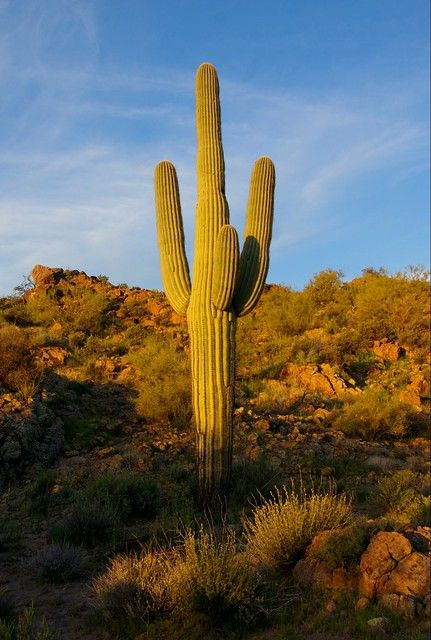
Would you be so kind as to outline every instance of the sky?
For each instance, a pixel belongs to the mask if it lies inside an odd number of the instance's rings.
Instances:
[[[0,0],[0,295],[9,295],[36,264],[83,270],[89,275],[107,274],[111,282],[162,289],[155,226],[153,172],[158,161],[168,158],[177,166],[188,256],[192,264],[196,197],[194,101],[194,73],[201,62],[212,62],[217,68],[221,90],[222,128],[226,170],[226,191],[232,221],[242,238],[250,172],[255,160],[263,154],[273,158],[277,177],[271,258],[267,281],[300,288],[316,273],[324,269],[341,270],[349,280],[368,267],[386,267],[392,274],[412,265],[429,266],[429,0],[138,0]]]

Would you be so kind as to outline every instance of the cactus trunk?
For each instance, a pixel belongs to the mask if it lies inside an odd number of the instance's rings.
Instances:
[[[215,494],[225,495],[228,491],[231,467],[232,445],[232,422],[234,395],[234,362],[236,318],[233,313],[219,310],[213,315],[210,309],[201,309],[198,299],[194,305],[192,296],[188,317],[190,340],[193,409],[196,431],[196,441],[198,484],[201,502],[211,500]]]
[[[271,233],[275,177],[273,164],[266,156],[257,161],[252,175],[243,250],[240,256],[237,233],[229,223],[229,211],[224,192],[224,162],[222,144],[218,80],[214,67],[204,63],[198,70],[196,80],[197,169],[198,184],[193,281],[191,286],[185,248],[177,180],[174,167],[167,160],[156,166],[155,181],[157,219],[162,275],[167,296],[174,309],[180,313],[186,313],[190,337],[193,409],[196,432],[197,466],[201,502],[205,504],[217,495],[226,495],[229,487],[232,455],[232,429],[235,373],[235,337],[237,316],[245,315],[256,305],[263,287],[268,267],[268,254]]]

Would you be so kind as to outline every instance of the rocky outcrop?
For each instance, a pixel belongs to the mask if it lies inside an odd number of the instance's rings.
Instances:
[[[45,367],[58,367],[64,365],[66,358],[71,354],[68,350],[62,347],[50,346],[52,347],[44,347],[40,348],[35,358],[36,363],[41,365]]]
[[[422,613],[426,605],[426,598],[430,592],[430,555],[415,549],[412,545],[419,546],[418,539],[423,548],[427,528],[423,528],[422,533],[418,531],[409,536],[396,532],[379,532],[372,539],[361,559],[360,566],[359,588],[360,594],[370,600],[377,599],[390,608],[401,611],[407,616],[411,616]]]
[[[31,272],[31,276],[35,284],[35,287],[38,288],[45,287],[51,285],[56,285],[62,278],[64,274],[64,270],[61,268],[52,268],[47,266],[41,265],[35,265]]]
[[[372,350],[376,357],[384,362],[389,362],[393,363],[395,362],[406,353],[405,349],[396,342],[390,342],[386,338],[378,341],[374,341]]]
[[[297,583],[307,587],[318,587],[330,590],[336,594],[344,591],[359,592],[358,609],[364,608],[376,600],[385,607],[398,612],[410,618],[429,614],[430,606],[430,564],[431,530],[428,526],[402,532],[380,532],[374,535],[364,552],[360,553],[348,562],[335,567],[329,560],[332,556],[337,557],[337,538],[343,538],[350,528],[321,532],[315,536],[306,551],[305,557],[297,562],[293,570],[293,576]],[[330,552],[334,547],[334,555]]]
[[[346,381],[328,364],[316,365],[308,364],[304,365],[293,363],[287,363],[283,368],[280,374],[281,380],[292,382],[306,392],[318,393],[329,398],[336,398],[359,393],[353,380]]]

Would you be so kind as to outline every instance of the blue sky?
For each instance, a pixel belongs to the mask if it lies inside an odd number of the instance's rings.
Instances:
[[[206,60],[216,65],[221,85],[223,136],[226,165],[226,189],[233,223],[242,236],[250,170],[257,156],[270,155],[276,164],[277,179],[273,242],[268,280],[300,288],[317,272],[326,268],[341,269],[349,279],[368,266],[384,266],[394,273],[410,264],[429,264],[429,8],[425,0],[231,0],[0,0],[0,295],[8,294],[35,263],[85,270],[89,274],[107,274],[114,283],[124,282],[148,288],[161,288],[154,219],[153,168],[160,159],[171,159],[178,170],[189,261],[193,250],[195,185],[194,74],[198,64]]]

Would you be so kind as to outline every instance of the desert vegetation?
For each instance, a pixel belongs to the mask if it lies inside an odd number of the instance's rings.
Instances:
[[[282,285],[267,285],[256,308],[238,323],[231,500],[227,511],[214,499],[210,513],[200,511],[196,478],[187,326],[160,292],[111,285],[107,278],[88,277],[82,272],[36,267],[29,285],[0,301],[0,621],[0,638],[130,639],[185,638],[375,638],[370,622],[377,619],[397,640],[426,639],[429,577],[430,503],[428,444],[429,411],[429,286],[427,274],[418,268],[394,275],[370,268],[350,282],[341,273],[327,270],[317,274],[301,292]],[[378,573],[385,548],[400,559],[393,568],[386,592]]]

